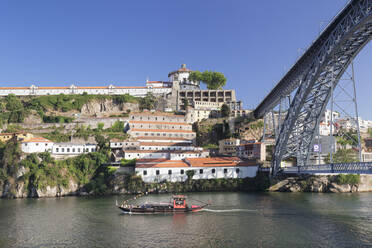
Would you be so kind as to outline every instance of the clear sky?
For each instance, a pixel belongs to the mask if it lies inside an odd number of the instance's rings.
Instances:
[[[25,1],[2,0],[0,6],[0,86],[27,86],[34,84],[41,86],[62,86],[74,84],[81,86],[114,84],[124,86],[144,85],[147,76],[151,80],[167,80],[167,74],[185,62],[191,70],[215,70],[224,73],[228,80],[226,88],[236,89],[238,98],[243,100],[245,107],[254,108],[292,65],[301,52],[315,39],[319,32],[342,8],[348,0],[268,0],[264,1],[230,0],[190,0],[186,1],[164,0],[159,1],[139,0],[134,1],[112,0],[42,0]],[[372,88],[372,72],[371,68],[372,44],[369,44],[357,58],[355,64],[360,111],[363,118],[372,119],[372,112],[370,96]]]

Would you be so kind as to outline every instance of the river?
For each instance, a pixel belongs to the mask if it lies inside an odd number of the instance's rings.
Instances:
[[[133,215],[122,214],[115,206],[115,200],[123,200],[126,196],[94,197],[69,197],[61,198],[0,200],[0,247],[179,247],[327,247],[349,247],[372,246],[372,194],[322,194],[300,193],[200,193],[196,194],[188,194],[190,201],[211,201],[213,205],[206,210],[198,213],[179,214]],[[137,203],[148,201],[167,201],[170,195],[152,195],[136,199]]]

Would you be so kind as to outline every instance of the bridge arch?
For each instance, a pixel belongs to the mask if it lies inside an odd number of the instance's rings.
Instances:
[[[273,161],[273,171],[275,175],[280,169],[281,161],[287,158],[296,157],[298,166],[303,166],[307,163],[312,145],[314,141],[315,129],[318,127],[321,115],[324,111],[329,101],[332,90],[337,84],[347,68],[357,55],[372,38],[372,0],[352,0],[334,19],[317,39],[284,77],[257,108],[254,113],[256,117],[261,117],[266,113],[275,107],[280,99],[297,89],[282,125],[276,142]]]

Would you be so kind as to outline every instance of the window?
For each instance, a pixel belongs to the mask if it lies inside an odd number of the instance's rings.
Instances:
[[[40,143],[36,143],[36,146],[40,145],[38,144]]]
[[[48,146],[47,142],[46,144],[45,142],[45,146]]]
[[[236,173],[239,173],[240,171],[240,169],[238,167],[236,170]]]
[[[212,169],[212,173],[214,174],[215,173],[215,169]]]
[[[60,149],[63,151],[61,152],[64,152],[64,148]]]
[[[147,171],[145,169],[143,172],[144,177],[145,176],[147,175]]]
[[[56,152],[59,152],[59,148],[56,148]]]
[[[182,175],[184,174],[184,170],[182,169],[180,172],[181,176]]]
[[[159,175],[160,173],[160,171],[158,170],[156,170],[156,175]]]
[[[75,153],[75,148],[74,149],[73,147],[72,152]]]
[[[82,152],[81,151],[81,148],[78,148],[78,153]]]
[[[168,170],[168,174],[171,175],[172,174],[172,170]]]
[[[224,169],[224,173],[227,174],[228,170],[226,169]]]
[[[199,173],[202,174],[203,174],[203,169],[200,169]]]

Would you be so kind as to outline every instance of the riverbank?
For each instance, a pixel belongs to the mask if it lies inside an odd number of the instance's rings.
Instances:
[[[301,176],[291,176],[287,177],[283,176],[279,178],[272,181],[268,191],[279,192],[303,192],[326,193],[342,193],[365,192],[372,192],[372,175],[305,175]]]
[[[80,185],[72,179],[65,185],[58,184],[50,185],[44,185],[41,187],[26,185],[23,180],[15,180],[12,182],[8,180],[4,183],[0,183],[0,196],[3,198],[37,198],[52,197],[75,196],[119,195],[124,194],[138,194],[147,192],[151,194],[175,193],[198,192],[236,192],[240,191],[250,192],[265,191],[269,186],[269,179],[266,174],[260,173],[254,178],[236,179],[227,179],[187,180],[184,182],[170,182],[166,181],[158,183],[145,183],[140,176],[128,174],[115,174],[107,167],[100,167],[90,181],[84,185]]]

